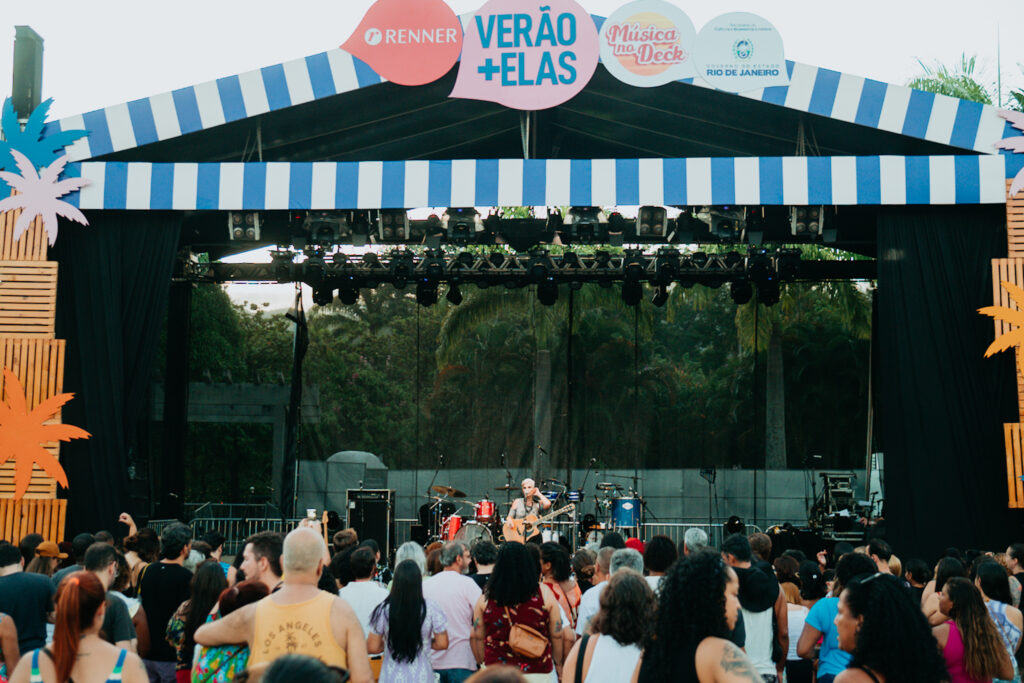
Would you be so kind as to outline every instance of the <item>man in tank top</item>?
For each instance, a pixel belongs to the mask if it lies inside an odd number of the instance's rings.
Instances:
[[[195,634],[195,642],[206,647],[248,643],[250,652],[249,668],[261,669],[284,654],[303,654],[318,658],[326,664],[348,668],[352,683],[368,683],[372,681],[362,628],[352,608],[335,594],[319,591],[317,584],[323,569],[324,545],[322,537],[313,529],[302,527],[289,533],[284,542],[282,560],[284,579],[281,589],[259,602],[240,608],[223,619],[203,625]]]

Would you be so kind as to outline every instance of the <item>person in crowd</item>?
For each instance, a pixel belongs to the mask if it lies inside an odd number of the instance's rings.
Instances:
[[[753,565],[764,570],[770,570],[771,564],[772,543],[770,537],[766,534],[759,532],[748,535],[747,539],[751,547]]]
[[[785,550],[782,554],[782,556],[791,557],[797,561],[798,565],[808,560],[807,556],[804,552],[800,550],[795,548]]]
[[[208,532],[201,537],[201,541],[208,545],[210,549],[208,556],[218,562],[224,572],[226,579],[231,565],[223,561],[223,553],[226,541],[225,536],[218,531],[214,530]]]
[[[1010,575],[1016,578],[1024,585],[1024,543],[1014,543],[1007,547],[1005,554],[1007,568]]]
[[[994,560],[990,559],[977,566],[975,584],[980,591],[986,607],[997,628],[1009,655],[1015,671],[1013,680],[1019,683],[1020,677],[1015,656],[1020,646],[1022,631],[1024,627],[1024,616],[1019,609],[1012,606],[1010,592],[1009,578],[1003,567]]]
[[[488,666],[508,664],[518,667],[526,676],[527,680],[548,682],[554,670],[561,667],[563,638],[561,611],[553,596],[542,591],[537,579],[537,563],[525,545],[517,543],[504,543],[499,549],[494,569],[483,595],[478,600],[474,609],[471,643],[476,662]],[[509,638],[513,626],[531,627],[546,638],[541,655],[532,657],[511,648]]]
[[[789,649],[788,618],[785,596],[773,574],[753,565],[754,556],[748,538],[740,534],[733,534],[724,540],[721,550],[723,559],[737,574],[740,586],[739,593],[742,617],[746,634],[744,648],[756,669],[768,683],[774,683],[779,676],[778,671],[784,667],[785,656]]]
[[[430,656],[433,669],[439,676],[440,683],[461,683],[477,669],[476,660],[469,642],[474,608],[481,595],[481,588],[467,575],[471,560],[470,550],[460,541],[451,541],[442,548],[440,558],[443,570],[423,581],[422,588],[423,597],[437,604],[443,612],[447,623],[446,648],[437,648]]]
[[[443,567],[441,560],[442,547],[438,547],[427,552],[427,568],[429,576],[433,576],[442,571]]]
[[[613,531],[605,534],[602,538],[600,544],[600,548],[611,547],[617,549],[621,549],[626,548],[625,540],[620,533]]]
[[[659,585],[669,568],[677,559],[678,555],[676,545],[668,536],[655,535],[647,544],[644,554],[644,562],[647,573],[647,581],[652,590],[657,591]]]
[[[127,683],[146,683],[147,675],[139,657],[125,649],[113,646],[99,636],[106,604],[106,592],[100,580],[92,572],[83,571],[70,574],[62,581],[59,593],[52,650],[34,649],[21,658],[10,679],[12,683],[62,683],[69,680],[78,683],[99,683],[112,680]]]
[[[285,536],[281,558],[284,579],[280,588],[265,599],[238,609],[222,619],[205,624],[195,632],[196,643],[207,647],[248,643],[250,648],[250,667],[263,667],[285,653],[307,654],[318,657],[327,664],[348,667],[353,683],[368,683],[371,677],[363,633],[355,614],[345,601],[339,597],[319,590],[317,586],[324,563],[325,545],[320,534],[310,527],[299,527]]]
[[[95,542],[104,543],[113,546],[115,545],[115,539],[112,533],[108,531],[104,530],[99,530],[94,535]]]
[[[17,627],[19,652],[23,653],[43,646],[46,641],[46,624],[52,617],[54,606],[53,598],[55,589],[50,578],[39,574],[28,574],[23,571],[23,556],[17,547],[7,542],[0,542],[0,612],[7,614]]]
[[[795,558],[783,555],[775,559],[773,563],[774,573],[780,586],[782,589],[787,603],[801,605],[800,591],[799,564]]]
[[[17,628],[12,618],[8,615],[0,612],[0,681],[8,681],[11,674],[15,669],[20,659],[20,650],[18,646],[18,637]]]
[[[642,645],[649,637],[653,626],[651,617],[655,614],[656,600],[654,592],[641,575],[631,570],[624,570],[614,575],[601,595],[600,608],[591,623],[591,632],[573,646],[566,658],[562,673],[562,683],[615,683],[628,680],[632,675],[640,658]],[[669,540],[669,544],[675,551],[675,544]]]
[[[685,683],[759,683],[763,680],[746,654],[730,640],[740,610],[738,578],[734,570],[724,563],[719,553],[709,550],[689,551],[686,558],[671,567],[660,587],[653,632],[646,642],[641,660],[632,678],[633,683],[662,683],[666,681]]]
[[[369,548],[373,551],[377,568],[376,581],[386,584],[390,582],[390,571],[381,564],[382,554],[379,545],[376,540],[368,538],[362,541],[358,547],[365,547]]]
[[[415,562],[420,569],[423,576],[427,577],[427,564],[426,555],[422,546],[418,543],[414,541],[407,541],[400,546],[396,552],[394,561],[396,567],[401,561],[408,560]]]
[[[1009,655],[1001,637],[984,604],[981,593],[967,578],[956,576],[948,579],[939,594],[939,612],[949,616],[949,620],[933,628],[932,632],[942,652],[950,678],[950,683],[969,683],[990,681],[995,678],[1011,680],[1014,676],[1014,669]]]
[[[282,583],[282,565],[281,560],[283,549],[283,535],[277,532],[265,531],[254,534],[247,539],[243,551],[243,560],[240,567],[246,580],[257,580],[263,582],[272,593]]]
[[[174,523],[167,526],[160,535],[161,547],[160,561],[148,565],[140,583],[140,597],[147,616],[151,636],[150,649],[144,662],[152,683],[173,683],[176,679],[176,651],[165,638],[168,623],[180,604],[189,597],[192,574],[182,566],[190,552],[192,536],[190,528],[182,523]]]
[[[1022,588],[1019,580],[1015,576],[1011,575],[1007,563],[1007,557],[1005,553],[997,553],[992,556],[1007,572],[1013,606],[1020,608],[1020,603]]]
[[[202,540],[194,540],[192,546],[192,551],[193,555],[198,554],[199,558],[197,562],[198,567],[198,563],[213,559],[212,555],[213,549],[208,543]]]
[[[810,683],[814,678],[814,663],[809,659],[804,659],[797,651],[797,645],[804,630],[804,626],[807,622],[807,616],[816,602],[825,596],[826,590],[821,568],[817,563],[806,559],[798,566],[797,579],[801,585],[795,601],[786,592],[786,625],[790,634],[790,648],[785,656],[785,683]],[[774,560],[791,559],[796,562],[796,556],[784,555]],[[791,583],[787,582],[781,585],[784,592]]]
[[[197,629],[204,623],[223,592],[227,587],[227,580],[217,561],[206,561],[198,567],[191,581],[191,593],[189,599],[180,604],[168,624],[166,630],[166,640],[176,651],[176,674],[178,683],[189,683],[196,645],[194,635]]]
[[[94,535],[87,533],[82,533],[75,536],[72,541],[72,550],[71,554],[74,561],[73,564],[57,571],[51,576],[55,587],[59,587],[60,583],[64,577],[76,572],[84,570],[84,557],[86,550],[95,542]]]
[[[815,647],[820,642],[820,650],[818,654],[817,679],[818,683],[832,683],[837,675],[847,668],[852,656],[839,648],[835,619],[838,610],[839,596],[845,586],[858,576],[874,574],[876,570],[875,562],[868,556],[858,553],[848,553],[841,556],[837,563],[831,596],[818,600],[810,610],[806,618],[804,627],[798,639],[797,652],[800,657],[810,660],[815,658]]]
[[[298,680],[307,683],[343,683],[346,679],[344,670],[338,667],[326,665],[314,657],[296,654],[282,656],[269,666],[261,679],[261,683],[293,683]]]
[[[348,603],[355,613],[366,638],[370,632],[370,618],[375,608],[388,597],[388,590],[374,580],[376,572],[376,562],[374,554],[369,547],[359,547],[350,555],[349,560],[354,579],[338,591],[338,595]]]
[[[113,546],[99,541],[88,548],[84,557],[85,571],[92,573],[100,580],[106,592],[105,613],[100,632],[100,636],[116,647],[126,649],[137,653],[137,634],[126,604],[110,590],[118,570],[118,552]]]
[[[884,540],[877,538],[872,538],[867,547],[867,555],[876,563],[877,571],[888,574],[892,572],[889,565],[889,560],[893,553],[891,547]]]
[[[130,596],[137,597],[142,574],[148,566],[158,560],[160,547],[159,538],[155,531],[145,526],[134,534],[125,538],[123,542],[126,560],[129,566],[130,571],[128,592]]]
[[[18,548],[23,558],[25,571],[28,571],[28,567],[36,556],[36,549],[45,539],[40,533],[30,533],[22,537],[18,544]]]
[[[247,643],[213,647],[196,646],[196,655],[193,670],[193,680],[197,683],[227,683],[235,679],[238,674],[246,670],[249,658],[249,649]],[[207,623],[225,617],[237,609],[256,602],[269,595],[269,589],[260,581],[251,580],[237,583],[222,592],[218,600],[216,610],[206,618]]]
[[[856,578],[850,581],[840,596],[835,623],[839,647],[851,656],[850,666],[835,677],[835,683],[935,683],[948,680],[943,659],[937,650],[929,627],[912,595],[897,576],[878,573]]]
[[[936,564],[933,592],[927,596],[927,587],[923,596],[922,610],[932,627],[944,623],[948,620],[948,615],[942,612],[940,602],[940,595],[946,582],[951,578],[958,577],[966,577],[966,570],[963,564],[959,559],[951,557],[944,557]]]
[[[576,635],[583,635],[591,620],[596,614],[600,606],[600,595],[611,576],[611,559],[617,550],[612,547],[606,547],[599,550],[596,556],[593,578],[593,589],[582,596],[578,612],[575,630]]]
[[[25,569],[26,572],[40,574],[51,578],[56,571],[59,561],[68,557],[67,553],[62,553],[56,543],[52,541],[43,541],[35,547],[35,556]]]
[[[593,581],[597,556],[596,552],[587,548],[582,548],[573,555],[571,565],[574,577],[580,589],[583,595],[594,585]]]
[[[910,585],[910,593],[916,597],[919,606],[926,585],[931,579],[931,570],[925,561],[917,558],[913,558],[908,560],[904,568],[903,576]]]
[[[635,537],[625,538],[625,547],[630,548],[635,550],[642,555],[644,555],[646,548],[646,544],[640,539]]]
[[[680,555],[684,557],[694,552],[700,552],[708,547],[709,541],[707,533],[703,530],[697,527],[691,527],[685,532],[682,544]]]
[[[516,668],[506,665],[496,665],[479,671],[468,679],[466,683],[526,683],[526,677]]]
[[[349,548],[354,548],[359,543],[357,530],[351,529],[343,529],[336,532],[332,538],[333,552],[337,554]]]
[[[562,610],[568,620],[570,629],[575,629],[582,593],[572,577],[569,554],[559,543],[545,542],[540,545],[541,559],[541,582],[552,591]]]
[[[130,588],[130,569],[123,554],[117,552],[117,570],[114,574],[113,581],[108,590],[108,596],[112,596],[122,601],[125,605],[135,631],[135,651],[139,656],[144,658],[148,655],[150,640],[148,621],[139,599],[126,595]]]
[[[357,547],[353,546],[333,555],[330,562],[329,567],[331,574],[334,578],[339,589],[344,587],[349,583],[354,580],[349,560],[352,553]]]
[[[899,557],[894,554],[892,554],[887,562],[890,574],[901,578],[903,574],[902,563]]]
[[[403,560],[396,568],[391,592],[383,602],[375,608],[371,618],[367,648],[370,653],[385,653],[379,680],[383,683],[432,683],[435,679],[430,656],[431,652],[443,651],[449,646],[448,623],[445,613],[438,603],[424,596],[422,571],[413,561]],[[446,677],[442,671],[442,680],[465,680],[451,676]]]
[[[483,590],[492,572],[497,555],[497,547],[490,541],[485,539],[481,539],[474,544],[471,549],[471,555],[477,571],[469,577]]]

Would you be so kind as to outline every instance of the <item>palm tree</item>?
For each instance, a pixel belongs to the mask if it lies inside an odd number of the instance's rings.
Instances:
[[[979,81],[976,72],[976,56],[968,57],[962,53],[960,63],[952,68],[940,63],[930,66],[919,60],[923,73],[908,82],[908,86],[915,89],[954,97],[965,100],[987,104],[993,104],[992,92],[995,87],[991,84],[984,84]]]

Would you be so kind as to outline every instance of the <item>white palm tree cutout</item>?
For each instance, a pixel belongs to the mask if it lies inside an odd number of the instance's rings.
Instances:
[[[1024,153],[1024,136],[1011,136],[1003,139],[995,145],[997,149],[1004,149],[1016,153]],[[1013,128],[1024,132],[1024,113],[1006,110],[1000,110],[999,115],[1010,123]],[[1009,194],[1012,198],[1019,192],[1024,189],[1024,169],[1020,170],[1015,177],[1011,185]]]
[[[54,245],[58,232],[57,215],[88,226],[88,221],[79,209],[59,198],[91,183],[88,179],[76,178],[58,179],[69,160],[65,154],[37,173],[31,161],[18,150],[10,149],[21,174],[0,171],[0,178],[19,193],[0,201],[0,212],[22,209],[22,213],[15,225],[12,239],[16,241],[36,216],[41,216],[50,246]]]

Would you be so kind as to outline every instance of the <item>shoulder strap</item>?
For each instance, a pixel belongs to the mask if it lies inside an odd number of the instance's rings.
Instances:
[[[36,675],[39,676],[38,679],[30,679],[30,683],[42,682],[43,680],[38,671],[38,650],[34,653],[33,662],[33,669]],[[42,652],[55,663],[55,660],[51,651],[47,648],[43,648]],[[67,683],[75,683],[73,678],[69,676]]]
[[[590,638],[590,634],[585,634],[582,639],[580,645],[577,655],[574,680],[577,683],[583,683],[583,671],[584,661],[588,644]]]
[[[856,668],[858,668],[865,672],[871,679],[875,683],[879,683],[879,681],[875,674],[868,668],[864,666],[861,666]]]

